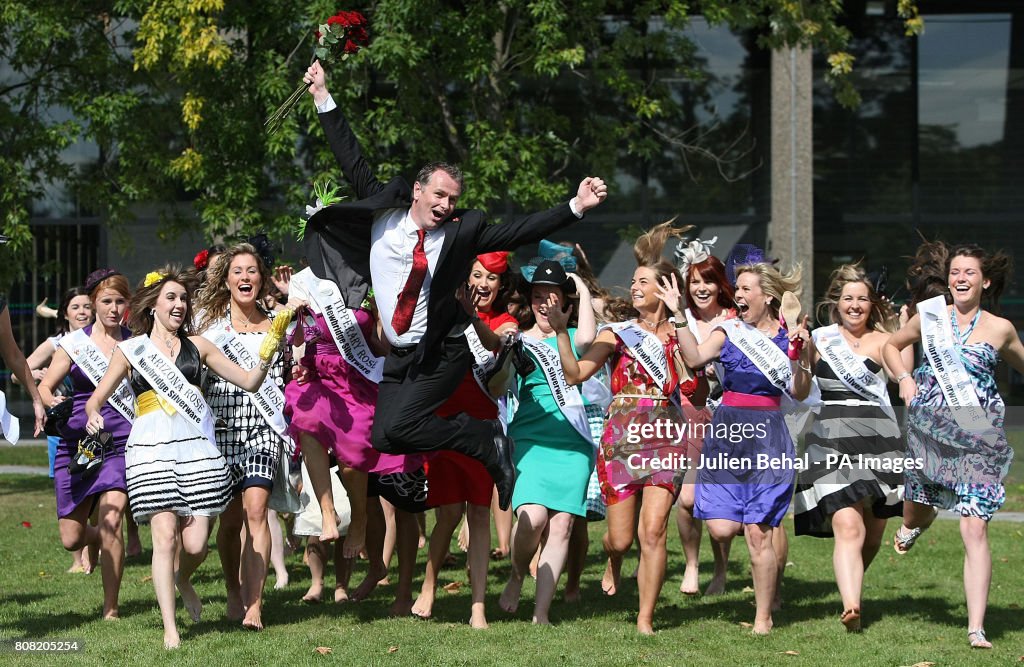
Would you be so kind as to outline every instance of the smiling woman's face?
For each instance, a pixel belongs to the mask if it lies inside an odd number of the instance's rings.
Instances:
[[[247,305],[255,301],[262,286],[262,279],[257,258],[250,254],[239,254],[232,259],[227,274],[227,283],[233,303]]]

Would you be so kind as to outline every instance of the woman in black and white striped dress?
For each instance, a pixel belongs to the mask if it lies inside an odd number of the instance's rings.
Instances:
[[[175,620],[175,584],[192,619],[198,621],[203,606],[189,579],[205,558],[211,519],[223,512],[231,497],[231,477],[225,461],[215,443],[213,416],[198,387],[204,365],[224,378],[250,392],[261,388],[291,316],[281,313],[259,352],[259,363],[250,370],[243,370],[206,339],[192,334],[191,294],[194,287],[194,275],[174,265],[149,273],[132,298],[128,325],[137,335],[119,344],[99,385],[87,403],[87,432],[96,434],[105,428],[100,409],[123,379],[128,376],[137,401],[136,416],[126,447],[126,472],[129,500],[136,522],[150,522],[153,541],[152,578],[163,622],[165,648],[175,648],[181,643]]]
[[[860,629],[861,595],[864,573],[879,550],[887,519],[901,514],[902,461],[906,447],[890,406],[881,352],[896,322],[891,309],[880,297],[860,267],[846,264],[834,272],[826,296],[818,310],[827,310],[831,325],[814,330],[814,372],[821,390],[823,405],[805,444],[810,466],[799,473],[794,501],[796,534],[835,539],[833,563],[844,610],[839,618],[850,632]]]
[[[213,372],[208,373],[204,387],[206,396],[217,420],[216,439],[232,477],[232,502],[221,516],[217,542],[227,590],[227,615],[231,620],[241,619],[244,627],[262,630],[261,611],[263,590],[270,558],[271,538],[268,520],[268,504],[280,458],[288,446],[284,438],[283,393],[284,357],[280,354],[270,369],[261,397],[246,392]],[[242,243],[226,249],[207,273],[207,282],[197,294],[196,309],[200,314],[198,330],[230,358],[246,367],[240,355],[254,361],[275,316],[261,307],[271,284],[271,272],[253,245]],[[241,540],[243,520],[245,524],[245,541]]]

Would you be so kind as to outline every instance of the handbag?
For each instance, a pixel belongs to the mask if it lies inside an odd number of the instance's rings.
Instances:
[[[302,504],[297,491],[291,481],[289,470],[289,461],[290,457],[287,451],[288,447],[282,447],[282,451],[278,457],[278,463],[270,495],[267,502],[267,507],[279,513],[296,513],[302,511]]]
[[[64,400],[46,409],[45,414],[44,431],[48,436],[60,437],[73,411],[73,399],[69,398],[65,398]]]

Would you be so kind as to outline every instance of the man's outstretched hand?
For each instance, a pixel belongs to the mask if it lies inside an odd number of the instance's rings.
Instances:
[[[313,97],[314,101],[317,106],[321,105],[330,96],[326,86],[325,72],[317,59],[308,67],[303,79],[305,83],[310,84],[308,91]]]
[[[605,200],[607,196],[607,186],[601,178],[597,177],[587,177],[580,183],[576,197],[577,210],[581,213],[595,207]]]

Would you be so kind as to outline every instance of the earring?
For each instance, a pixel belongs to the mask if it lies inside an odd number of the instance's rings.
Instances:
[[[155,316],[155,308],[151,308],[150,312],[149,313],[151,317],[154,316]]]

